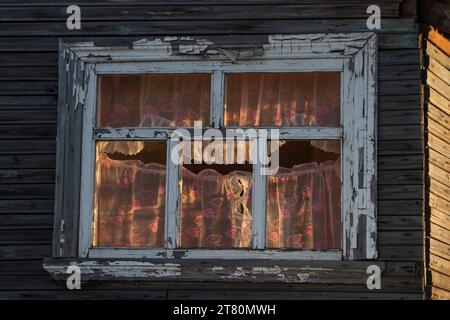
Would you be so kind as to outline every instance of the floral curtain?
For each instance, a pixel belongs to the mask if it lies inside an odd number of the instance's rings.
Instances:
[[[183,167],[182,174],[181,238],[181,246],[191,248],[243,248],[251,246],[251,226],[252,222],[251,209],[251,196],[252,176],[250,172],[237,171],[224,175],[212,169],[206,169],[196,174]]]
[[[321,249],[340,248],[341,231],[340,214],[340,175],[338,162],[310,163],[296,166],[291,169],[283,168],[274,176],[269,177],[267,199],[267,248],[310,249]],[[137,247],[164,247],[165,205],[165,166],[154,163],[145,164],[139,160],[111,160],[106,153],[100,152],[97,161],[96,226],[95,246]],[[180,219],[180,230],[181,248],[247,248],[251,246],[251,232],[252,216],[251,212],[252,174],[248,172],[236,171],[223,175],[213,169],[205,169],[196,174],[183,167],[182,174],[182,195]]]
[[[145,164],[138,160],[112,160],[104,153],[99,153],[97,160],[96,183],[96,204],[95,211],[97,228],[94,237],[94,245],[102,247],[112,246],[119,247],[164,247],[165,211],[165,166],[155,163]]]
[[[291,169],[281,168],[277,174],[269,177],[268,182],[267,217],[266,232],[266,247],[271,248],[308,249],[336,249],[341,248],[340,168],[339,160],[335,162],[327,161],[319,164],[314,162],[295,166]]]
[[[335,127],[340,125],[340,72],[295,73],[283,72],[285,73],[234,73],[226,75],[226,101],[225,124],[232,126],[328,126]]]
[[[97,124],[104,127],[171,127],[175,126],[182,127],[193,126],[195,120],[202,121],[205,125],[209,124],[210,111],[211,79],[210,74],[154,74],[150,75],[100,75],[100,96],[98,100],[98,107],[99,113]]]

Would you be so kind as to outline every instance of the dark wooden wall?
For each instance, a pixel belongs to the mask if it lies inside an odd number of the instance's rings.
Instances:
[[[408,10],[403,10],[401,1],[254,0],[240,1],[180,1],[176,0],[152,1],[130,0],[124,5],[116,0],[95,1],[78,0],[82,13],[82,30],[66,30],[66,5],[72,2],[44,0],[2,0],[0,6],[0,298],[156,298],[249,298],[379,298],[422,299],[423,241],[423,157],[422,116],[419,92],[420,78],[418,39],[414,9],[408,0]],[[79,292],[68,291],[60,284],[52,280],[42,267],[42,258],[51,256],[51,247],[54,189],[58,42],[58,38],[117,37],[126,36],[137,37],[164,35],[241,35],[244,39],[259,34],[288,33],[351,32],[366,31],[366,7],[372,4],[379,4],[383,16],[379,39],[378,212],[378,240],[379,259],[388,263],[382,279],[382,291],[368,291],[364,285],[315,286],[247,284],[243,287],[210,283],[177,285],[92,283]]]
[[[450,41],[431,28],[427,28],[423,34],[422,45],[423,97],[426,151],[425,181],[426,189],[426,240],[427,294],[434,299],[450,299],[450,169],[450,106],[449,102],[450,92]]]
[[[441,32],[450,35],[450,3],[446,0],[422,0],[418,2],[419,16],[419,21],[427,25],[430,25],[436,28]]]

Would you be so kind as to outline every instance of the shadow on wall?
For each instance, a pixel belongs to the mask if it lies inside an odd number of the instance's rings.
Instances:
[[[419,22],[434,26],[435,27],[445,34],[445,36],[450,40],[450,2],[447,0],[419,0],[418,8],[419,12]]]

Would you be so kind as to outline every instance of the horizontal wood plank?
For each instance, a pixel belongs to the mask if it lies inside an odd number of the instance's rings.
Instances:
[[[413,80],[407,79],[407,80],[404,79],[400,80],[383,80],[379,81],[379,95],[382,96],[395,95],[393,96],[400,95],[414,95],[419,93],[419,81],[414,79]]]
[[[166,1],[159,0],[151,1],[151,5],[185,5],[189,6],[196,5],[225,5],[242,4],[242,2],[237,0],[228,0],[225,4],[223,0],[164,0]],[[83,6],[97,6],[101,5],[105,7],[112,6],[116,6],[122,4],[126,4],[129,6],[136,6],[149,5],[148,1],[144,0],[78,0],[78,3]],[[30,0],[25,3],[23,2],[17,2],[13,0],[3,0],[2,2],[6,5],[13,7],[40,6],[40,7],[57,6],[61,6],[66,7],[74,2],[64,0],[58,1],[34,0]],[[298,3],[298,0],[247,0],[245,4],[250,5],[259,4],[272,5],[278,5],[294,3]],[[321,3],[336,3],[332,0],[303,0],[302,3],[320,4]],[[382,3],[390,2],[393,3],[400,3],[402,0],[378,0],[375,2]],[[342,2],[351,4],[357,2],[366,2],[363,0],[343,0]]]
[[[58,57],[56,52],[25,52],[21,51],[17,52],[0,52],[0,67],[4,68],[8,67],[45,67],[54,68],[58,61]]]
[[[394,155],[396,156],[378,156],[378,170],[418,170],[422,169],[422,165],[423,155],[398,155],[400,156]]]
[[[49,138],[56,138],[56,125],[31,125],[4,125],[0,126],[0,137],[3,139],[12,139],[33,138],[40,138],[44,139]]]
[[[16,140],[10,139],[5,140],[0,140],[0,154],[16,154],[14,155],[23,154],[54,154],[56,150],[56,146],[55,139],[26,139]]]
[[[37,110],[37,108],[30,108],[28,109],[15,109],[8,110],[0,109],[0,124],[56,124],[57,114],[56,109],[43,109]]]
[[[40,169],[38,168],[47,169],[47,168],[54,169],[55,167],[55,154],[50,154],[48,155],[0,155],[0,168],[5,169]]]
[[[2,82],[0,88],[0,95],[53,95],[57,93],[57,81],[18,81],[16,82]]]
[[[393,125],[400,125],[421,124],[421,118],[422,114],[420,110],[383,110],[378,117],[378,123],[380,126]]]
[[[407,139],[416,140],[422,138],[422,126],[419,124],[415,125],[403,125],[381,126],[378,127],[378,140],[394,140]]]
[[[256,4],[247,7],[245,2],[238,5],[211,5],[205,4],[201,6],[171,5],[160,6],[156,5],[134,6],[124,6],[119,4],[115,6],[89,6],[83,7],[83,21],[143,21],[147,20],[158,21],[167,21],[214,20],[265,19],[269,20],[276,19],[308,19],[315,18],[319,19],[340,17],[345,18],[366,18],[367,3],[315,3],[283,4],[277,5],[276,10],[273,6]],[[66,7],[54,6],[52,7],[27,7],[23,8],[11,7],[0,8],[0,22],[7,22],[65,21],[67,18]],[[385,18],[398,16],[398,3],[392,2],[384,3],[376,2],[372,3],[381,7],[381,16]],[[251,11],[251,16],[247,13]]]
[[[0,179],[2,182],[2,184],[19,183],[54,183],[55,175],[55,170],[51,169],[9,169],[11,170],[0,169]]]
[[[25,260],[34,259],[46,257],[51,257],[51,244],[29,244],[25,245],[0,245],[0,260]]]
[[[378,156],[401,155],[418,155],[423,154],[423,148],[421,140],[380,140],[377,145],[378,149]]]
[[[0,245],[28,244],[51,244],[52,238],[52,228],[48,229],[2,229],[0,233]]]
[[[382,66],[415,65],[419,63],[419,49],[403,49],[401,50],[383,50],[379,51],[379,65]]]
[[[379,69],[378,79],[382,81],[405,80],[409,80],[413,79],[416,80],[420,79],[420,68],[419,64],[412,64],[410,65],[404,65],[380,66]]]
[[[378,217],[385,216],[396,216],[407,215],[405,216],[416,215],[421,216],[423,211],[423,200],[381,200],[377,202],[378,206]]]
[[[25,213],[53,213],[54,205],[54,201],[50,199],[37,199],[31,200],[27,199],[15,200],[6,200],[2,199],[0,202],[0,213],[4,214],[5,213],[16,213],[20,214]]]
[[[0,230],[13,229],[51,229],[53,225],[53,213],[43,214],[29,214],[22,213],[18,214],[0,214]]]
[[[386,110],[406,110],[410,111],[413,110],[420,111],[421,109],[420,100],[420,96],[417,94],[413,95],[403,95],[383,96],[379,96],[379,108],[380,112]]]
[[[15,261],[0,261],[0,275],[47,275],[47,273],[42,266],[42,259],[36,259],[34,260],[24,260],[19,262]]]
[[[423,183],[423,170],[395,170],[391,171],[378,171],[378,182],[379,186],[384,185],[398,185],[407,184],[418,185]]]
[[[379,229],[385,231],[389,231],[408,230],[408,231],[419,230],[417,231],[423,230],[423,217],[420,215],[382,215],[378,217],[377,224]]]
[[[405,185],[384,185],[378,186],[377,195],[378,199],[383,200],[404,200],[409,199],[414,200],[423,198],[424,189],[423,185],[415,185],[407,184]]]
[[[0,199],[16,199],[14,198],[24,199],[28,198],[31,199],[52,199],[54,196],[54,187],[53,183],[51,184],[10,184],[0,185]]]
[[[409,261],[423,261],[423,246],[379,246],[378,251],[380,259],[388,261],[392,260]]]
[[[279,33],[316,33],[331,32],[335,33],[348,32],[367,32],[366,18],[362,19],[335,19],[299,20],[294,23],[289,20],[236,20],[214,21],[209,20],[184,22],[177,24],[172,21],[124,21],[119,24],[115,21],[93,22],[84,22],[82,30],[68,30],[65,21],[49,23],[41,22],[26,22],[18,24],[9,22],[3,23],[0,32],[0,36],[37,36],[45,34],[54,36],[75,35],[94,35],[98,36],[125,35],[178,35],[246,33],[251,34],[272,34],[274,29]],[[384,18],[383,27],[378,31],[381,33],[389,30],[389,33],[409,33],[416,29],[414,19],[396,19]]]
[[[57,69],[52,66],[43,67],[41,66],[27,66],[23,67],[11,66],[9,67],[0,67],[0,81],[28,81],[26,80],[41,81],[50,80],[57,81],[58,77]],[[14,54],[9,55],[14,57]]]
[[[423,232],[421,231],[379,231],[377,235],[377,243],[380,245],[422,245],[423,241]]]
[[[57,100],[57,95],[43,96],[19,96],[9,95],[7,96],[0,96],[0,110],[11,109],[15,110],[20,109],[31,109],[35,110],[35,109],[39,110],[44,108],[47,109],[52,109],[56,110]]]

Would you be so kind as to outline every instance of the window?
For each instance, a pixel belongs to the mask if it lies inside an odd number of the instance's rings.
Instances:
[[[67,107],[60,114],[58,137],[58,182],[60,187],[56,207],[60,211],[53,255],[97,258],[144,257],[148,258],[301,259],[351,260],[376,258],[375,198],[376,194],[375,136],[376,72],[376,39],[374,34],[350,35],[324,36],[320,39],[306,35],[270,36],[261,50],[234,51],[225,46],[219,50],[209,49],[196,40],[174,46],[173,41],[135,42],[132,49],[69,45],[64,50],[73,54],[66,55],[66,76],[63,92]],[[177,129],[194,135],[191,151],[200,153],[200,161],[178,164],[170,160],[176,143],[171,137]],[[266,165],[254,160],[258,152],[273,154],[274,140],[259,133],[263,129],[278,131],[278,170],[268,175],[260,174]],[[220,164],[205,157],[204,150],[220,139],[224,144],[219,157],[232,157],[235,162]],[[201,121],[203,130],[214,129],[222,138],[204,139],[196,137],[196,126]],[[229,140],[226,134],[232,132],[236,137],[243,132],[257,132],[254,136]],[[173,51],[183,45],[187,51]],[[213,160],[219,156],[216,149]],[[244,156],[238,159],[241,150]]]

